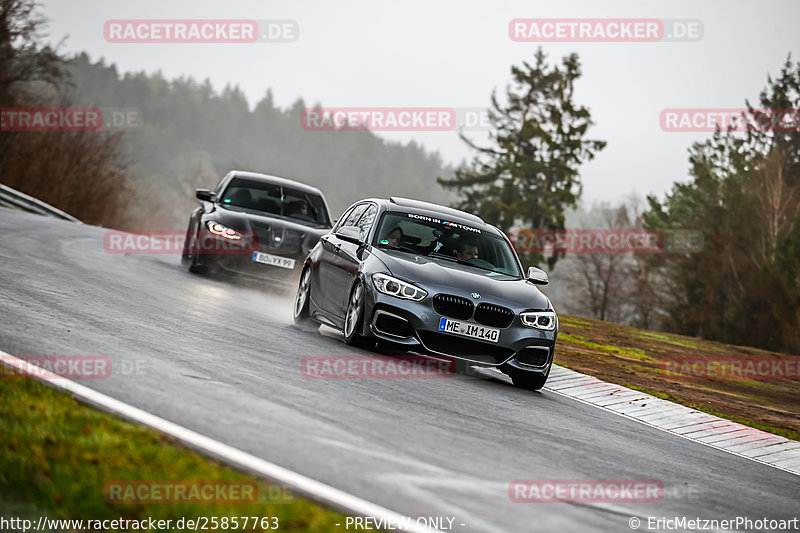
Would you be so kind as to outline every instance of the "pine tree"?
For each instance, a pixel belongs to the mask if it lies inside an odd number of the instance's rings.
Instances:
[[[532,64],[524,61],[521,67],[512,66],[512,84],[506,88],[506,102],[500,102],[494,92],[491,99],[492,108],[489,112],[490,146],[480,147],[462,134],[462,139],[478,153],[471,165],[458,169],[452,179],[438,179],[439,183],[449,189],[455,189],[461,197],[454,207],[475,213],[506,232],[518,223],[530,229],[564,229],[564,209],[574,206],[582,191],[579,170],[581,164],[591,159],[607,144],[603,141],[586,139],[587,130],[593,123],[588,109],[574,103],[574,84],[581,74],[578,56],[574,54],[564,57],[560,66],[548,66],[545,53],[539,48]],[[539,263],[545,258],[540,254],[533,254],[527,258],[530,263]],[[551,268],[559,258],[557,254],[547,259]]]

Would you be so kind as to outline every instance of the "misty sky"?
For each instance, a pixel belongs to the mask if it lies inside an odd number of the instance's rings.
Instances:
[[[51,21],[49,29],[53,42],[67,36],[62,52],[87,51],[93,60],[103,57],[123,71],[162,71],[166,77],[191,76],[199,80],[209,78],[217,90],[228,84],[239,85],[252,105],[271,87],[277,104],[285,108],[301,96],[308,105],[319,103],[327,107],[393,107],[397,106],[487,108],[492,90],[502,90],[510,79],[510,66],[532,58],[538,44],[513,42],[508,36],[508,22],[517,18],[628,18],[699,19],[703,25],[703,39],[693,42],[610,43],[546,43],[541,46],[554,62],[569,52],[579,53],[583,72],[576,91],[576,101],[589,107],[596,123],[590,137],[608,141],[608,147],[582,169],[585,201],[615,201],[631,193],[663,195],[674,181],[687,179],[687,149],[692,142],[709,137],[709,133],[664,132],[658,120],[663,108],[735,108],[743,106],[745,98],[755,101],[769,74],[776,74],[790,51],[794,60],[800,59],[800,0],[741,1],[727,0],[611,1],[415,1],[302,1],[232,0],[202,4],[194,0],[141,0],[126,2],[103,0],[44,0],[43,12]],[[208,44],[122,44],[105,42],[102,25],[109,19],[237,19],[291,19],[299,24],[300,38],[290,43]],[[394,140],[417,140],[453,164],[471,155],[455,132],[381,133]]]

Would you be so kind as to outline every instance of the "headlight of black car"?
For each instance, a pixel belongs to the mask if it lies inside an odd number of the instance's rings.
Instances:
[[[377,273],[372,275],[372,280],[375,287],[381,293],[398,298],[419,301],[423,300],[427,295],[426,291],[412,284],[384,274]]]
[[[209,231],[213,234],[227,239],[236,240],[242,240],[242,235],[234,230],[217,222],[213,221],[208,221],[206,224]]]
[[[519,314],[524,325],[533,328],[542,330],[551,331],[555,329],[557,322],[556,312],[550,311],[530,311]]]

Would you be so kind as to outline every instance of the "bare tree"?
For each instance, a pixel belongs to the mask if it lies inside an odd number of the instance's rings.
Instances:
[[[600,253],[588,252],[572,254],[571,262],[573,266],[570,284],[576,301],[580,302],[579,309],[595,318],[617,322],[624,321],[626,317],[626,300],[624,296],[629,260],[628,254],[618,253]],[[597,209],[602,213],[591,224],[583,223],[583,229],[606,229],[626,229],[630,227],[630,221],[626,207],[621,205],[615,209],[604,205]]]
[[[632,325],[646,329],[656,329],[664,315],[663,306],[663,292],[665,281],[653,254],[645,253],[643,254],[634,254],[626,266],[626,275],[628,282],[626,286],[625,297],[627,304],[630,308],[629,320]],[[631,227],[638,229],[644,228],[644,222],[642,218],[642,210],[643,202],[641,198],[633,194],[626,197],[626,205],[632,222]]]
[[[0,131],[0,179],[3,183],[39,198],[89,223],[113,225],[118,221],[123,200],[128,163],[119,153],[123,133],[104,131],[66,131],[53,128],[45,131]],[[69,78],[63,68],[65,62],[53,49],[37,44],[43,35],[47,20],[38,14],[38,4],[32,0],[0,0],[0,105],[6,109],[10,107],[69,107],[70,102],[63,94],[69,86]]]
[[[762,222],[761,240],[757,256],[753,254],[756,265],[774,262],[776,246],[780,232],[786,230],[794,223],[800,189],[800,185],[789,186],[784,177],[784,170],[786,166],[786,155],[779,150],[772,150],[764,159],[756,170],[756,178],[754,182],[753,192],[758,201],[759,218]]]

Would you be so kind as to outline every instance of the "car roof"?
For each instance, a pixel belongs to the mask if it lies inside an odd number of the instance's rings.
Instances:
[[[492,225],[487,223],[479,217],[467,212],[433,203],[417,200],[399,197],[390,197],[389,199],[381,198],[371,198],[360,201],[370,201],[378,203],[388,210],[431,215],[432,214],[448,219],[449,221],[456,222],[466,225],[479,226],[483,229],[491,230],[499,235],[503,235],[502,231]]]
[[[238,177],[260,181],[282,186],[291,187],[304,192],[313,193],[322,196],[321,191],[317,188],[294,180],[266,174],[248,171],[234,170],[230,172],[233,174],[232,178]]]
[[[400,197],[390,197],[388,201],[391,203],[401,207],[405,207],[410,209],[436,213],[451,218],[457,218],[475,224],[486,225],[486,223],[479,217],[470,213],[452,208],[428,202]]]

